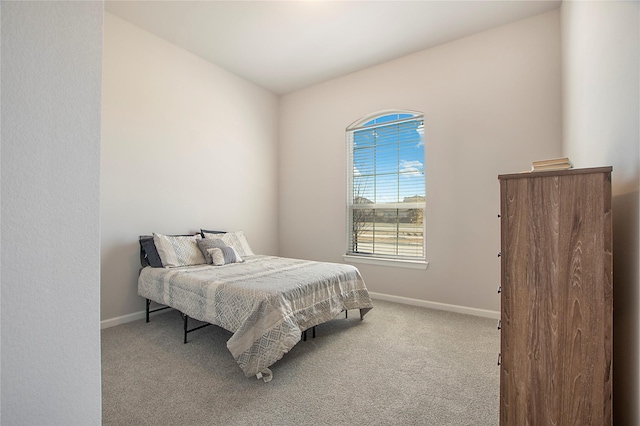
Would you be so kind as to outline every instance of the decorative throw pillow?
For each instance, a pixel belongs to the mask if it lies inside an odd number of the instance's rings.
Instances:
[[[200,235],[184,236],[170,236],[153,233],[153,240],[164,267],[174,267],[195,265],[207,263],[204,257],[196,242],[202,237]]]
[[[219,247],[211,248],[207,250],[212,259],[212,264],[215,266],[222,266],[226,264],[235,263],[240,263],[244,261],[238,254],[234,248],[229,246],[225,246],[223,247]]]
[[[211,264],[212,260],[211,256],[208,252],[208,249],[214,248],[218,248],[227,247],[227,246],[221,239],[217,238],[206,238],[204,239],[200,239],[196,242],[199,248],[206,259],[206,263]]]
[[[243,257],[248,256],[253,256],[254,254],[249,244],[243,231],[236,231],[234,232],[229,232],[222,234],[204,233],[205,239],[221,239],[225,244],[234,248],[239,255]]]

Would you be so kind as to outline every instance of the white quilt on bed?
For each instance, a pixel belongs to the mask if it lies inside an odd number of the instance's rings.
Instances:
[[[368,311],[373,306],[364,282],[357,268],[350,265],[302,260],[259,255],[246,257],[245,262],[215,267],[204,265],[166,269],[146,267],[139,273],[138,292],[141,296],[177,309],[190,317],[217,325],[233,333],[226,345],[247,377],[263,372],[292,348],[300,339],[303,330],[330,320],[346,309],[364,309]]]

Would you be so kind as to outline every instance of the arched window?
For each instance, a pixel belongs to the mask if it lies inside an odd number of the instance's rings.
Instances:
[[[422,113],[410,111],[383,111],[360,119],[347,128],[348,163],[347,176],[348,183],[347,197],[347,255],[358,256],[365,258],[419,261],[425,262],[425,165],[424,122]]]

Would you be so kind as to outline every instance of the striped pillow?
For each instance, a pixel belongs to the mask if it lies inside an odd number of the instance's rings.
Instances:
[[[212,260],[211,256],[208,251],[209,249],[213,248],[217,248],[228,247],[221,239],[215,238],[204,238],[197,241],[198,246],[205,258],[207,264],[211,264]]]
[[[226,264],[235,263],[240,263],[244,261],[238,254],[234,248],[229,246],[225,246],[223,247],[217,247],[211,248],[207,250],[212,259],[212,264],[215,266],[222,266]]]

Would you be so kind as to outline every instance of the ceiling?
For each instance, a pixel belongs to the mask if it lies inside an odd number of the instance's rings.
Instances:
[[[495,1],[370,1],[362,0],[340,1],[305,0],[290,1],[160,1],[106,0],[106,11],[185,49],[217,65],[278,95],[284,94],[463,37],[557,8],[561,2],[548,0],[520,1],[499,0]]]

